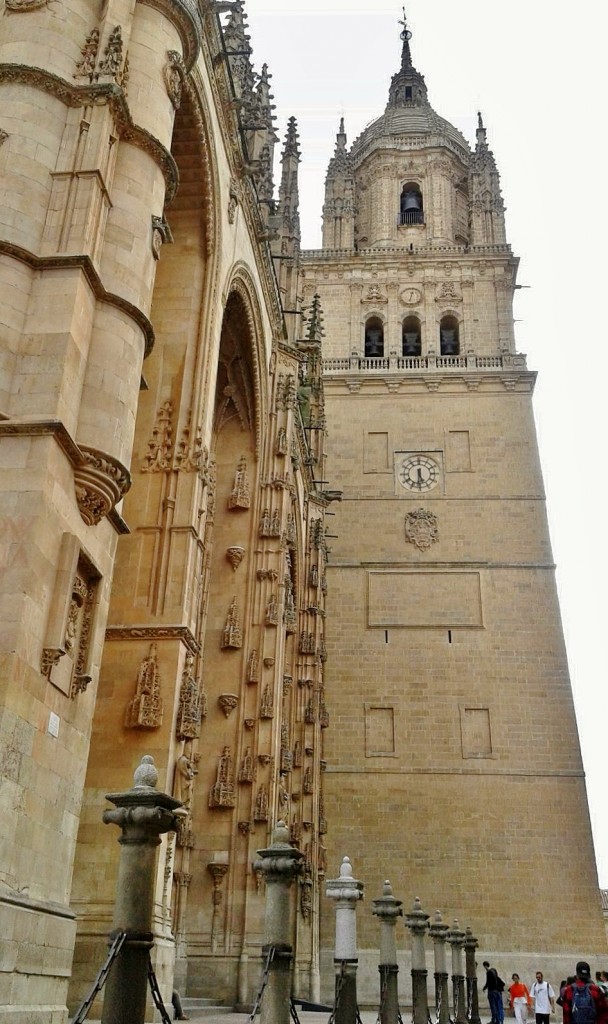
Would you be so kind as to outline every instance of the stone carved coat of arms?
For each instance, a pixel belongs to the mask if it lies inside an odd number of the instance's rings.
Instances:
[[[437,517],[431,512],[421,507],[406,514],[405,519],[405,534],[407,542],[414,544],[421,551],[427,550],[432,544],[438,540],[438,534]]]

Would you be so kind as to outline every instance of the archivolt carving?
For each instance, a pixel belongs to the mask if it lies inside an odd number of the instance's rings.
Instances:
[[[167,51],[168,63],[165,67],[164,72],[165,83],[169,97],[173,106],[176,110],[180,107],[186,70],[180,54],[175,51]]]
[[[48,6],[51,0],[5,0],[5,6],[8,11],[25,12],[39,9]]]
[[[257,458],[261,449],[261,431],[265,412],[263,395],[265,391],[262,387],[262,368],[266,362],[266,355],[264,351],[264,334],[260,308],[255,286],[246,268],[241,264],[237,264],[225,293],[229,298],[231,293],[236,293],[241,298],[251,341],[251,354],[253,374],[252,382],[254,403],[254,411],[255,450]]]

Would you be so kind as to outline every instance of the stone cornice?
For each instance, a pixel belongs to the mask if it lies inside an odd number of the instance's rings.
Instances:
[[[511,246],[505,243],[485,246],[466,246],[431,244],[416,244],[412,253],[405,247],[391,247],[360,249],[346,249],[336,250],[328,249],[302,250],[300,254],[301,263],[308,264],[334,262],[344,270],[345,264],[360,268],[365,263],[398,261],[403,264],[424,259],[453,259],[461,262],[464,258],[472,261],[484,257],[509,258],[518,262],[518,258],[513,256]]]
[[[36,912],[55,917],[63,918],[69,921],[76,921],[76,914],[68,907],[58,903],[35,899],[18,890],[9,890],[7,891],[0,891],[0,903],[8,904],[19,907],[30,912]]]
[[[326,393],[330,390],[335,393],[338,388],[355,394],[365,391],[375,390],[392,394],[414,392],[418,394],[431,393],[456,393],[489,392],[510,394],[517,393],[532,393],[536,383],[537,372],[524,369],[489,371],[480,370],[468,371],[450,371],[436,370],[416,372],[405,371],[390,373],[358,371],[324,371],[323,380]]]
[[[125,626],[115,625],[107,627],[105,635],[107,641],[135,641],[144,640],[148,641],[169,640],[180,640],[194,655],[200,652],[200,646],[190,629],[183,625],[141,625]]]
[[[105,453],[79,446],[61,421],[50,419],[31,420],[25,419],[12,419],[8,417],[0,419],[0,437],[21,436],[35,437],[52,436],[65,454],[73,469],[76,484],[87,482],[82,477],[97,467],[97,474],[106,491],[103,514],[93,520],[85,518],[80,501],[79,507],[84,520],[89,525],[94,525],[103,517],[107,517],[118,534],[128,534],[130,531],[126,523],[114,506],[128,489],[131,482],[129,473],[120,463]]]
[[[165,179],[166,189],[165,201],[168,205],[176,194],[179,182],[179,175],[176,163],[170,152],[147,130],[138,126],[133,122],[123,90],[120,86],[113,82],[107,82],[77,85],[68,82],[62,78],[43,69],[20,64],[2,63],[0,67],[0,82],[20,83],[50,93],[67,106],[74,108],[86,105],[98,105],[107,104],[111,110],[119,137],[147,153],[158,165]]]
[[[22,247],[0,238],[0,255],[7,255],[23,263],[35,271],[77,268],[81,270],[93,294],[97,300],[119,309],[135,322],[142,332],[145,343],[144,359],[150,354],[154,344],[154,330],[150,321],[140,309],[120,296],[106,290],[90,257],[86,254],[64,255],[57,255],[41,257]]]

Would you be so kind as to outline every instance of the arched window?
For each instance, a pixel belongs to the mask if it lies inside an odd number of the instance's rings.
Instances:
[[[380,317],[372,316],[367,321],[365,325],[365,357],[382,357],[384,354],[384,327]]]
[[[419,185],[416,183],[411,182],[405,184],[402,189],[400,199],[400,223],[407,225],[424,223],[424,216],[423,197]]]
[[[459,327],[458,320],[453,315],[445,315],[440,322],[440,355],[451,356],[459,355],[460,350],[459,331]]]
[[[402,329],[402,355],[416,357],[421,355],[421,327],[420,322],[416,316],[407,316],[403,322]]]

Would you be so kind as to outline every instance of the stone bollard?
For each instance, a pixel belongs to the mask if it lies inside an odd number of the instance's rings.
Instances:
[[[460,928],[458,920],[454,920],[452,928],[448,931],[447,940],[450,944],[452,949],[452,978],[453,1000],[453,1017],[455,1024],[467,1024],[463,956],[465,934]]]
[[[387,879],[384,884],[382,897],[372,901],[373,914],[379,917],[381,925],[380,961],[379,969],[381,984],[381,993],[379,1013],[380,1024],[397,1024],[399,1016],[398,989],[397,979],[398,971],[395,937],[395,928],[397,917],[402,915],[402,901],[396,899],[393,895],[390,883]]]
[[[413,1024],[428,1024],[429,1011],[428,1010],[427,975],[424,938],[428,928],[429,915],[422,910],[420,900],[416,896],[412,909],[405,917],[405,924],[411,933],[411,963],[413,1014]]]
[[[145,755],[134,774],[134,784],[132,790],[106,796],[116,809],[104,811],[103,822],[118,825],[122,831],[119,841],[121,848],[111,939],[118,931],[126,931],[127,937],[109,973],[105,988],[101,1024],[145,1024],[149,953],[153,944],[152,925],[156,856],[161,834],[176,828],[175,811],[181,806],[180,802],[156,789],[158,774],[151,756]]]
[[[335,1024],[355,1024],[358,1014],[356,980],[358,960],[357,955],[356,924],[356,904],[363,896],[363,883],[353,878],[352,867],[348,857],[345,857],[340,868],[340,878],[326,881],[326,895],[336,901],[335,951],[334,960],[336,974],[335,987],[335,1001],[333,1017]]]
[[[255,862],[254,869],[262,872],[266,881],[264,944],[262,951],[267,965],[267,980],[261,1004],[261,1024],[290,1024],[291,976],[292,961],[290,888],[301,867],[305,855],[289,844],[289,831],[284,822],[279,820],[272,834],[272,842],[269,848],[257,851],[260,859]]]
[[[436,1016],[438,1024],[449,1024],[449,996],[448,973],[446,955],[446,943],[449,926],[443,922],[440,911],[436,911],[435,918],[429,929],[434,947],[435,970],[434,974],[435,982],[435,998]]]
[[[478,940],[473,935],[471,928],[467,927],[465,933],[465,940],[464,945],[465,951],[466,973],[467,1007],[467,1018],[470,1024],[481,1024],[481,1020],[479,1012],[476,954],[478,944]]]

